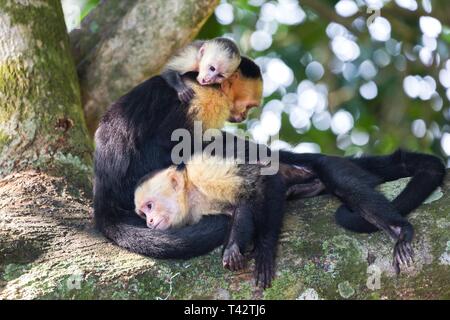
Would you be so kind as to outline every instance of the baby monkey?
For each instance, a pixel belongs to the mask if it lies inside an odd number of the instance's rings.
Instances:
[[[161,75],[165,79],[169,85],[177,91],[180,100],[184,103],[188,103],[194,96],[194,91],[182,81],[181,76],[189,72],[198,72],[197,81],[202,85],[219,84],[225,79],[231,76],[237,69],[241,60],[240,52],[236,44],[230,39],[220,37],[209,40],[197,40],[182,49],[172,58],[168,62]]]
[[[223,266],[231,270],[238,270],[244,268],[245,264],[244,252],[248,244],[253,240],[256,284],[266,288],[270,286],[275,272],[275,262],[276,250],[284,212],[285,194],[286,190],[285,185],[279,175],[261,175],[262,164],[239,164],[234,160],[195,154],[192,159],[181,167],[172,166],[166,169],[147,175],[139,182],[135,192],[135,212],[145,220],[149,228],[163,230],[180,227],[196,223],[205,215],[224,214],[231,215],[233,219],[228,238],[224,246],[223,257]]]

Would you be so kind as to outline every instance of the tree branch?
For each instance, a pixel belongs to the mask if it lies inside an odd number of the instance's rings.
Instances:
[[[448,242],[450,238],[450,178],[430,202],[420,207],[408,218],[418,231],[414,239],[415,261],[411,267],[403,269],[398,277],[391,265],[393,244],[387,236],[380,232],[371,235],[351,233],[336,225],[333,213],[341,203],[329,195],[289,202],[280,241],[277,263],[277,274],[272,287],[264,292],[255,288],[252,271],[254,267],[252,262],[244,271],[232,272],[224,270],[221,263],[220,248],[211,254],[187,261],[168,261],[151,259],[132,253],[113,245],[93,231],[88,217],[89,202],[86,198],[68,193],[72,189],[65,178],[57,178],[34,172],[26,172],[0,179],[0,299],[191,299],[195,298],[222,299],[294,299],[298,298],[343,299],[448,299],[450,284],[450,248]],[[382,190],[391,198],[399,193],[406,184],[404,179],[381,186]]]
[[[78,71],[80,79],[83,103],[88,126],[92,134],[95,129],[101,115],[108,105],[144,79],[157,73],[174,51],[185,45],[193,39],[203,24],[210,15],[217,4],[219,0],[161,0],[155,1],[133,0],[131,1],[104,1],[82,22],[81,31],[72,32],[71,37],[75,59],[78,63]]]

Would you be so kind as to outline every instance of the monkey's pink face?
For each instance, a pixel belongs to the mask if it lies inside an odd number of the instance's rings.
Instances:
[[[220,65],[216,64],[203,64],[205,65],[200,65],[199,72],[197,79],[197,80],[201,85],[205,85],[218,84],[220,83],[226,78],[225,73],[222,69],[223,69]]]
[[[168,209],[162,201],[147,201],[143,205],[136,209],[137,214],[142,218],[146,220],[147,227],[151,229],[166,230],[173,227],[173,217],[174,215],[169,208]]]

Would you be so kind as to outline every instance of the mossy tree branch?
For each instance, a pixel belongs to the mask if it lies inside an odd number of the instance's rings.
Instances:
[[[277,276],[272,287],[264,292],[254,287],[252,262],[244,271],[233,273],[223,269],[219,249],[206,256],[185,261],[169,261],[150,259],[129,252],[111,244],[93,231],[88,218],[89,205],[78,197],[70,198],[66,195],[70,190],[62,179],[34,173],[24,173],[4,178],[0,183],[0,299],[36,298],[85,299],[260,299],[294,299],[298,298],[323,299],[450,299],[450,204],[450,178],[430,201],[413,212],[409,219],[417,231],[413,246],[416,254],[415,263],[397,277],[391,264],[393,241],[381,232],[370,235],[347,232],[334,223],[333,213],[341,203],[328,195],[289,203],[280,242],[277,267]],[[395,196],[405,185],[405,180],[382,186],[389,198]],[[31,192],[34,196],[33,201],[29,200]],[[14,199],[10,196],[14,187]],[[28,212],[24,216],[24,206]],[[63,204],[64,210],[58,209]]]

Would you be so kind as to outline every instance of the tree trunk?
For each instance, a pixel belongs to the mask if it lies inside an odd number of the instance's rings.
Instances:
[[[215,0],[140,0],[124,1],[112,0],[103,2],[83,21],[81,30],[72,32],[71,41],[74,48],[74,54],[77,61],[82,93],[82,98],[88,126],[91,133],[95,131],[98,121],[105,110],[111,103],[143,80],[159,72],[161,68],[174,51],[185,45],[194,38],[219,1]]]
[[[70,56],[70,48],[59,1],[14,1],[0,0],[0,158],[0,176],[4,176],[12,172],[33,168],[62,173],[81,174],[84,181],[91,165],[92,149],[81,108],[78,82],[75,69]]]

